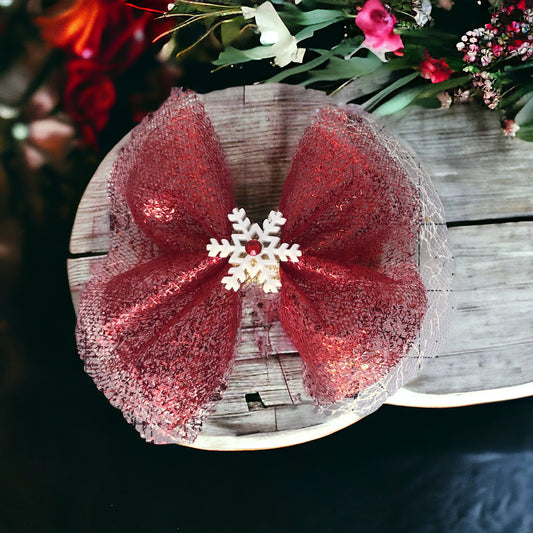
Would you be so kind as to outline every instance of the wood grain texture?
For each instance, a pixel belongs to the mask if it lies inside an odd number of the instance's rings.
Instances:
[[[89,183],[78,206],[70,242],[70,254],[77,254],[107,252],[109,248],[109,209],[106,178],[113,164],[121,149],[128,141],[130,137],[129,132],[105,157],[97,169],[93,178]]]
[[[407,398],[403,393],[390,399],[389,403],[416,405],[411,403],[422,401],[427,405],[440,405],[444,401],[451,407],[452,397],[461,405],[478,402],[481,397],[485,402],[489,396],[474,394],[478,391],[492,391],[492,400],[509,399],[509,391],[499,390],[508,387],[516,387],[515,397],[533,394],[533,387],[523,387],[533,382],[533,222],[512,223],[456,227],[450,229],[450,238],[455,254],[455,275],[453,284],[457,302],[457,311],[450,333],[439,356],[428,361],[420,374],[405,387],[416,394],[451,395],[447,400],[437,397],[432,402],[430,398]]]
[[[533,245],[533,222],[499,224],[450,228],[450,239],[455,252],[455,275],[453,284],[457,302],[457,311],[449,336],[440,355],[427,361],[419,375],[404,387],[414,393],[430,395],[453,395],[457,393],[473,393],[471,403],[467,395],[455,396],[458,405],[475,404],[476,392],[524,385],[533,382]],[[276,352],[284,354],[266,362],[259,357],[259,363],[244,359],[246,365],[239,360],[225,398],[228,402],[218,414],[236,414],[247,409],[244,395],[258,391],[266,406],[306,403],[312,404],[311,398],[305,392],[301,377],[302,367],[298,356],[278,342],[283,336],[275,330],[270,332],[271,340]],[[102,261],[102,257],[87,257],[69,260],[69,276],[74,304],[78,302],[80,293],[91,272]],[[387,401],[399,405],[415,405],[402,394]],[[437,396],[432,400],[427,397],[423,399],[425,406],[439,405],[443,400]],[[255,345],[252,339],[245,339],[248,352],[252,353]],[[493,401],[499,400],[499,391],[493,390]],[[268,374],[270,381],[262,383],[260,377]],[[517,389],[517,397],[523,394],[527,389]]]
[[[443,203],[448,221],[467,221],[529,216],[533,215],[533,150],[529,142],[503,136],[497,114],[474,104],[453,105],[449,110],[414,109],[399,118],[394,117],[387,118],[386,122],[400,138],[414,150],[432,179]]]
[[[448,110],[414,110],[401,118],[391,117],[384,120],[417,155],[430,175],[443,203],[448,222],[533,216],[533,150],[529,142],[503,137],[496,113],[471,105],[457,105]],[[203,96],[208,114],[214,117],[213,123],[217,132],[232,131],[232,135],[222,138],[223,149],[228,158],[233,176],[245,176],[254,184],[256,195],[252,198],[245,196],[248,189],[236,182],[234,190],[238,205],[244,205],[252,218],[262,219],[266,214],[267,206],[276,205],[294,149],[310,117],[317,108],[331,102],[324,94],[313,90],[311,102],[302,96],[309,91],[297,86],[279,85],[259,85],[248,89],[245,96],[243,87],[221,92],[218,101],[211,101],[208,96]],[[70,246],[71,253],[106,252],[109,242],[108,210],[104,170],[111,164],[123,143],[127,141],[127,136],[107,156],[87,188],[79,207]],[[272,112],[272,101],[285,102],[290,100],[292,109],[298,108],[299,121],[289,120],[286,114]],[[234,129],[235,115],[253,109],[247,116],[246,127]],[[246,145],[262,147],[253,151],[241,149]]]
[[[194,447],[214,450],[259,449],[286,446],[321,437],[357,421],[359,417],[353,414],[332,417],[316,408],[311,397],[305,390],[302,377],[303,371],[302,361],[278,324],[263,332],[265,341],[269,346],[266,355],[261,352],[256,342],[258,331],[250,314],[242,319],[240,343],[233,370],[223,398],[205,424],[202,432],[194,443]],[[104,256],[90,256],[69,259],[67,267],[74,307],[77,309],[81,292],[92,274],[102,263]]]
[[[517,397],[533,393],[533,321],[532,260],[533,222],[486,224],[451,228],[450,235],[456,258],[454,287],[456,292],[458,311],[448,341],[439,357],[429,360],[418,377],[388,402],[397,404],[428,406],[459,405]],[[525,216],[533,213],[533,180],[527,170],[533,162],[533,152],[528,144],[502,137],[496,117],[471,106],[458,106],[447,112],[421,110],[388,122],[417,153],[430,173],[441,195],[449,221]],[[253,338],[253,328],[243,328],[243,343],[227,391],[194,446],[209,449],[255,449],[289,445],[326,435],[358,420],[352,415],[328,417],[318,412],[303,387],[301,360],[283,334],[274,328],[267,333],[272,349],[266,357],[258,353]],[[216,131],[233,131],[221,141],[234,175],[253,180],[255,195],[247,195],[248,188],[236,183],[235,192],[238,204],[244,206],[252,219],[261,219],[277,201],[295,146],[311,115],[329,99],[320,92],[311,101],[302,97],[304,88],[279,85],[266,85],[249,88],[237,88],[218,94],[216,100],[205,95],[204,101]],[[72,234],[71,252],[77,256],[69,260],[68,267],[73,303],[76,308],[81,290],[103,257],[89,254],[105,253],[109,245],[108,207],[105,186],[107,170],[120,149],[120,142],[104,161],[89,185],[79,207]],[[272,112],[273,101],[289,103],[298,108],[299,120],[289,121],[284,112]],[[235,114],[245,117],[244,127],[234,128]],[[262,148],[254,150],[242,150],[248,143]]]

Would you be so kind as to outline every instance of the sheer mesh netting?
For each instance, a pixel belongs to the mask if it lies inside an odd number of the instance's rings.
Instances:
[[[284,238],[290,240],[295,233],[308,252],[297,265],[282,265],[282,272],[291,272],[295,281],[282,278],[287,289],[282,295],[281,317],[287,331],[289,322],[294,322],[296,334],[291,338],[303,359],[305,385],[326,413],[351,412],[362,417],[374,411],[417,373],[424,361],[437,353],[447,333],[453,310],[453,296],[451,288],[453,257],[447,238],[447,229],[441,201],[416,157],[384,127],[355,106],[322,109],[316,122],[305,132],[293,161],[283,190],[280,210],[290,203],[292,216],[285,229]],[[325,344],[328,350],[321,350],[316,347]]]
[[[423,359],[435,355],[448,324],[451,305],[451,256],[441,202],[415,157],[369,116],[353,106],[322,108],[302,135],[282,191],[279,208],[287,220],[280,237],[283,242],[300,245],[301,259],[280,264],[281,293],[264,297],[267,309],[258,328],[257,343],[263,327],[281,323],[286,346],[294,346],[304,362],[304,384],[319,408],[333,414],[350,411],[363,417],[374,410],[416,373]],[[79,350],[87,371],[106,396],[147,439],[157,442],[192,442],[226,388],[240,344],[241,307],[247,305],[251,287],[245,285],[237,292],[225,289],[221,281],[228,270],[228,259],[207,256],[206,246],[211,238],[231,240],[231,226],[227,217],[235,205],[230,177],[218,139],[201,103],[193,93],[176,91],[156,114],[144,120],[114,164],[109,181],[111,204],[111,249],[100,271],[93,276],[81,297],[77,331]]]

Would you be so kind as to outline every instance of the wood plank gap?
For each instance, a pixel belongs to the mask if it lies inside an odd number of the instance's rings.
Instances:
[[[283,368],[283,366],[281,363],[280,358],[277,354],[274,356],[280,368],[283,378],[284,381],[287,388],[287,391],[292,405],[295,405],[294,398],[293,398],[291,393],[290,388],[288,385],[287,377]],[[298,355],[299,357],[299,354],[295,354]]]
[[[67,255],[67,259],[75,259],[86,258],[107,256],[108,255],[108,251],[97,251],[93,252],[73,253],[69,252]]]
[[[533,221],[533,216],[519,216],[515,217],[506,217],[487,219],[473,220],[469,220],[451,221],[447,222],[447,227],[472,226],[484,225],[495,224],[516,223],[523,222],[529,222]]]

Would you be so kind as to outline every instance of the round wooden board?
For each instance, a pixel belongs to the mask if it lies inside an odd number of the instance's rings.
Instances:
[[[216,450],[237,450],[273,448],[301,443],[330,434],[357,421],[359,417],[351,414],[334,417],[319,414],[303,387],[301,361],[291,345],[287,345],[282,334],[274,329],[268,333],[275,355],[264,357],[258,353],[252,338],[243,340],[249,347],[237,357],[228,389],[193,446],[197,448]],[[231,131],[222,142],[233,176],[245,176],[252,186],[240,187],[237,179],[235,186],[236,204],[244,206],[252,219],[259,220],[264,218],[271,206],[275,206],[296,144],[311,116],[323,105],[332,102],[325,94],[313,91],[313,98],[302,98],[304,88],[285,85],[261,85],[244,88],[234,88],[201,97],[216,131]],[[73,256],[67,263],[73,303],[77,309],[80,292],[109,248],[109,217],[106,186],[108,172],[122,145],[129,139],[127,135],[108,155],[97,170],[80,203],[71,238],[71,252]],[[483,382],[484,376],[472,387],[459,378],[450,386],[446,380],[451,373],[457,373],[457,361],[468,361],[468,354],[451,352],[440,381],[431,371],[430,390],[424,382],[424,370],[416,380],[420,385],[399,390],[396,396],[389,399],[389,403],[430,407],[463,405],[533,394],[532,377],[525,382],[499,380]],[[438,153],[427,158],[425,166],[439,165]],[[416,150],[418,136],[408,131],[407,138]],[[242,147],[246,139],[246,146],[255,145],[257,149],[243,153]],[[477,317],[469,315],[469,322],[462,327],[472,327]],[[291,120],[281,110],[291,107]],[[463,233],[455,230],[456,239],[461,243]],[[421,143],[427,137],[421,122]],[[533,227],[519,228],[531,233]],[[493,374],[498,374],[498,365],[494,365]],[[253,169],[253,174],[247,174],[246,168]],[[255,191],[253,196],[246,194],[250,190]],[[271,107],[276,101],[276,113]],[[454,364],[450,360],[450,356],[455,355]],[[426,367],[431,367],[432,359]]]

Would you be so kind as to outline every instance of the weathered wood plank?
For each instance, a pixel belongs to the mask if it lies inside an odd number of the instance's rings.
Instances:
[[[428,171],[441,197],[448,221],[489,219],[533,214],[533,181],[530,170],[533,166],[533,151],[528,142],[502,137],[496,114],[472,105],[457,105],[447,111],[418,109],[401,118],[390,118],[386,121],[417,154]],[[262,219],[272,207],[276,206],[292,155],[303,131],[318,108],[331,102],[323,93],[311,91],[313,98],[303,98],[309,91],[297,86],[271,84],[218,91],[214,97],[208,94],[201,96],[218,134],[235,180],[234,190],[238,205],[247,205],[247,211],[253,219]],[[71,242],[71,252],[75,254],[107,251],[109,226],[106,187],[107,172],[126,137],[105,158],[89,185],[80,205]],[[271,107],[276,101],[276,111]],[[241,186],[244,179],[248,186]]]
[[[90,257],[76,258],[67,260],[67,269],[72,300],[75,311],[77,312],[80,297],[83,290],[92,275],[100,266],[106,256],[88,256]]]
[[[533,383],[533,222],[512,223],[450,228],[450,239],[455,252],[455,269],[454,286],[457,303],[457,312],[450,334],[439,356],[428,361],[420,374],[404,387],[415,393],[441,396],[433,398],[390,398],[389,403],[413,404],[410,402],[423,401],[425,405],[450,405],[454,398],[458,405],[475,403],[480,396],[473,394],[471,398],[466,394],[454,396],[458,393],[492,390],[492,401],[508,397],[509,391],[497,389],[517,386],[517,396],[533,390],[519,386]],[[441,395],[450,395],[447,400]]]
[[[529,142],[503,136],[497,113],[473,104],[453,105],[449,110],[413,109],[401,117],[388,117],[386,123],[415,151],[434,183],[443,203],[448,221],[465,221],[504,218],[533,215],[533,150]]]
[[[249,436],[248,445],[255,449],[292,444],[308,439],[297,430],[327,424],[317,432],[329,433],[331,417],[317,411],[310,396],[305,392],[302,379],[302,362],[278,322],[267,329],[265,344],[257,343],[258,329],[252,316],[244,315],[239,347],[227,389],[212,415],[207,420],[195,447],[214,449],[235,449],[235,437]],[[93,273],[100,267],[105,256],[91,256],[70,259],[67,263],[73,302],[76,310],[81,292]],[[344,424],[352,423],[358,418],[352,415]],[[254,397],[247,401],[249,395],[257,395],[259,402],[254,401]],[[285,433],[280,442],[277,436],[281,430]],[[242,305],[249,309],[249,302]]]
[[[127,143],[130,137],[129,132],[106,156],[100,164],[85,191],[78,207],[70,241],[70,253],[75,254],[102,252],[107,252],[109,248],[109,207],[107,191],[107,179],[111,168],[122,147]]]
[[[419,375],[404,387],[413,393],[430,395],[435,398],[423,398],[424,405],[440,405],[444,400],[442,395],[450,395],[447,405],[455,398],[462,406],[475,401],[477,391],[519,386],[533,381],[533,222],[500,224],[450,228],[450,238],[455,251],[456,263],[454,285],[457,301],[457,312],[447,341],[440,355],[427,361]],[[247,413],[246,394],[258,392],[266,406],[293,405],[312,405],[312,400],[305,391],[302,380],[302,363],[285,337],[278,323],[269,332],[272,352],[283,354],[278,357],[263,357],[256,348],[252,338],[246,340],[238,358],[227,392],[217,410],[218,415]],[[102,261],[100,257],[70,259],[68,268],[74,302],[79,301],[79,294],[91,271]],[[411,400],[402,400],[402,396],[390,398],[389,403],[413,405]],[[244,328],[243,335],[253,335],[253,330]],[[498,390],[494,390],[492,398],[496,400],[500,397]],[[453,396],[457,393],[471,393],[472,401],[468,395]],[[503,389],[500,394],[509,394]]]
[[[453,228],[450,234],[457,258],[455,286],[459,311],[448,342],[441,356],[428,361],[421,374],[389,402],[404,405],[463,405],[476,402],[490,387],[489,400],[522,395],[533,380],[531,357],[533,342],[531,274],[532,223],[520,223]],[[326,435],[356,421],[356,415],[326,416],[317,411],[302,383],[302,362],[279,324],[275,323],[261,333],[263,342],[258,346],[252,316],[244,317],[241,345],[227,390],[194,446],[212,449],[235,449],[238,435],[238,449],[289,445]],[[502,138],[492,115],[481,138],[489,138],[489,149],[498,154],[485,164],[481,144],[471,144],[467,126],[475,122],[479,110],[459,107],[436,119],[438,111],[420,111],[415,121],[404,118],[391,123],[414,148],[434,177],[448,212],[448,221],[523,215],[532,213],[532,183],[525,169],[531,162],[521,143]],[[205,95],[204,101],[236,178],[235,191],[238,204],[245,205],[253,219],[260,219],[277,201],[293,151],[311,115],[327,101],[321,92],[312,101],[302,97],[304,88],[270,85],[218,92],[215,98]],[[120,148],[120,142],[98,170],[81,201],[71,240],[71,253],[84,254],[107,251],[109,244],[108,209],[105,187],[108,170]],[[71,259],[68,265],[73,301],[76,308],[81,290],[102,257],[90,256]],[[259,394],[259,401],[246,401],[249,394]],[[459,159],[448,157],[458,149]],[[284,110],[291,107],[291,121]],[[262,149],[246,150],[251,144]],[[272,102],[276,102],[276,114],[272,109]],[[509,177],[509,169],[518,175]],[[254,194],[250,198],[250,181]],[[485,175],[490,169],[492,177]]]
[[[269,427],[268,422],[264,421],[259,422],[250,415],[237,415],[229,418],[217,428],[212,428],[208,434],[206,429],[198,437],[192,447],[211,450],[235,450],[238,439],[238,450],[257,450],[294,445],[327,436],[356,422],[360,419],[352,414],[341,415],[337,417],[329,417],[322,423],[298,429],[293,428],[300,418],[300,410],[295,417],[295,409],[290,406],[274,407],[269,414],[270,421],[274,415],[274,426],[278,429],[274,431],[268,431]],[[316,408],[306,405],[306,415],[316,421]],[[227,436],[233,432],[238,433],[238,437]],[[255,432],[248,432],[248,428],[253,428]]]

